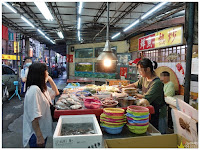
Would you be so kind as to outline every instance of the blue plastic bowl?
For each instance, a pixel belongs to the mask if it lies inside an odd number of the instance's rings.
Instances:
[[[112,134],[118,134],[122,132],[123,126],[122,127],[118,127],[114,128],[106,127],[104,125],[104,129],[107,133]]]

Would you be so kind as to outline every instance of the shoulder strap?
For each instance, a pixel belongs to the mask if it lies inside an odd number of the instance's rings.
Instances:
[[[149,84],[147,89],[149,89],[152,84],[155,80],[160,79],[157,77],[153,79]]]

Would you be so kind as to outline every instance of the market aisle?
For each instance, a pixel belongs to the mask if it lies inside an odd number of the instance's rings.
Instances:
[[[23,148],[22,142],[23,126],[23,109],[24,99],[23,97],[21,102],[18,98],[19,97],[12,97],[14,98],[9,101],[7,101],[2,104],[2,147],[5,148]],[[58,78],[53,79],[59,89],[63,89],[66,85],[66,74],[64,71],[63,75]],[[53,140],[51,136],[50,138],[48,138],[46,147],[48,148],[52,148],[53,146]],[[57,122],[54,122],[53,125],[53,133],[56,126]]]

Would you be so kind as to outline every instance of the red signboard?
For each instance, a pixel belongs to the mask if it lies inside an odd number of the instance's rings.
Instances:
[[[7,40],[8,40],[8,28],[2,25],[2,39]]]
[[[139,50],[145,50],[155,48],[155,34],[151,34],[151,35],[146,36],[139,39]]]
[[[73,63],[73,55],[68,55],[67,53],[66,58],[66,62]]]
[[[138,50],[147,50],[151,49],[167,47],[177,45],[181,45],[183,42],[183,28],[182,26],[178,26],[176,27],[168,28],[154,33],[147,36],[142,37],[138,39]]]
[[[120,76],[125,76],[126,79],[127,77],[127,67],[120,67]]]

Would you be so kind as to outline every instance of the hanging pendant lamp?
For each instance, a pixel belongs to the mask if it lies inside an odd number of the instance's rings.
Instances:
[[[109,63],[110,65],[112,61],[117,61],[117,57],[116,56],[112,51],[110,46],[109,37],[109,4],[107,1],[107,30],[106,39],[106,43],[102,53],[98,56],[97,61],[105,61],[104,63],[108,65],[109,67]]]

